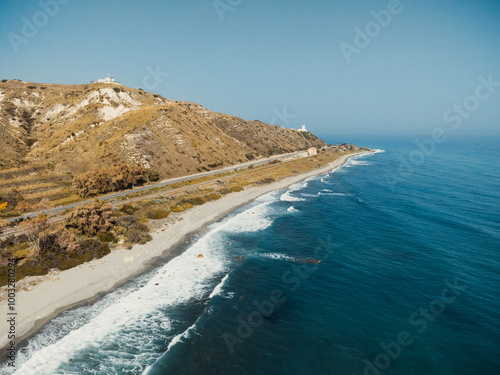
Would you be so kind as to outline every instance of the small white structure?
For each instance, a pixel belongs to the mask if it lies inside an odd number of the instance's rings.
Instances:
[[[310,147],[308,150],[308,155],[310,156],[319,154],[318,153],[317,148],[315,147]]]
[[[297,131],[303,132],[307,132],[307,130],[305,124],[303,124],[301,129],[297,129]]]
[[[121,85],[121,83],[115,81],[114,77],[110,74],[107,74],[107,77],[102,79],[98,79],[97,82],[98,83],[110,83],[114,84]],[[95,83],[97,81],[91,81],[91,83]]]

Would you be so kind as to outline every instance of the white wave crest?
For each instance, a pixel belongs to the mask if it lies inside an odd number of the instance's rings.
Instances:
[[[308,181],[310,178],[306,180],[301,182],[296,183],[290,186],[289,185],[288,191],[295,191],[300,190],[308,186]]]
[[[290,202],[304,201],[304,199],[303,198],[295,197],[290,194],[290,191],[288,191],[281,195],[280,199],[281,201]]]
[[[278,253],[262,253],[260,254],[256,254],[260,257],[269,258],[267,259],[282,260],[295,261],[295,259],[291,257],[284,254]]]
[[[350,163],[352,165],[371,165],[372,163],[362,160],[351,160]]]
[[[225,283],[229,276],[229,274],[228,273],[214,289],[210,295],[209,297],[210,299],[214,297],[214,296],[221,295],[222,291],[222,289]]]
[[[322,192],[324,191],[320,192],[319,191],[318,195],[331,196],[353,196],[353,194],[342,193],[330,192]]]

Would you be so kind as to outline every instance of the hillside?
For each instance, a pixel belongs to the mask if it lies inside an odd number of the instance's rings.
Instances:
[[[34,203],[45,197],[55,202],[73,194],[71,184],[73,176],[90,170],[113,165],[120,162],[133,163],[157,170],[162,178],[172,177],[216,168],[271,155],[305,149],[312,146],[321,147],[326,143],[313,135],[255,121],[246,121],[236,117],[210,111],[197,104],[169,100],[157,95],[140,90],[113,84],[98,83],[83,85],[40,84],[15,80],[3,80],[0,84],[0,198],[12,203],[21,198]]]

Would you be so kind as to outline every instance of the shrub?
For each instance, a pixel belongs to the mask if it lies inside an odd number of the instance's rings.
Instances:
[[[115,214],[112,205],[108,202],[95,200],[92,203],[84,204],[78,207],[72,212],[67,215],[65,219],[65,226],[69,228],[75,228],[82,234],[92,236],[96,235],[98,232],[103,231],[105,232],[111,229],[116,221]]]
[[[29,147],[30,147],[37,142],[37,139],[33,138],[28,138],[25,140],[25,144]]]
[[[98,169],[81,174],[74,177],[73,182],[74,187],[83,198],[89,195],[121,190],[144,184],[147,180],[147,169],[134,164],[128,165],[124,163],[121,163],[113,167]]]
[[[148,171],[148,180],[151,181],[158,181],[160,179],[160,175],[158,171],[152,169]]]
[[[253,182],[258,185],[265,184],[271,183],[276,181],[276,180],[272,178],[267,177],[265,178],[264,178],[258,181]]]
[[[259,181],[265,184],[271,183],[277,181],[273,178],[267,177],[265,178],[264,178],[261,180]]]
[[[89,261],[96,257],[98,259],[110,253],[109,245],[103,243],[99,240],[95,238],[91,238],[89,239],[84,239],[80,240],[79,245],[79,254],[82,259],[86,259],[83,261]]]
[[[48,229],[41,234],[40,249],[38,256],[28,259],[22,264],[17,266],[16,271],[18,279],[28,276],[43,275],[47,274],[50,269],[55,268],[62,270],[68,269],[90,260],[94,257],[101,257],[109,252],[107,246],[94,239],[77,242],[73,234],[60,226],[52,229]],[[90,251],[88,244],[101,245],[99,246],[93,246]]]
[[[100,232],[97,234],[97,238],[102,242],[105,243],[116,242],[117,240],[117,239],[111,232],[107,231],[108,232]]]
[[[151,210],[146,213],[147,218],[150,219],[157,220],[166,218],[169,214],[167,211],[163,210]]]
[[[140,244],[144,244],[152,240],[152,238],[150,234],[139,229],[135,228],[128,231],[127,235],[127,239],[130,244],[134,244],[135,243]]]
[[[42,239],[42,232],[46,231],[49,227],[48,221],[48,217],[43,214],[39,214],[37,217],[27,220],[21,223],[20,226],[26,234],[28,236],[28,240],[33,248],[37,251],[39,250],[41,245],[40,243]]]
[[[243,190],[244,190],[242,186],[236,185],[237,186],[232,186],[230,189],[231,192],[239,192]]]
[[[136,217],[131,215],[127,215],[129,216],[125,216],[118,218],[116,224],[125,228],[125,229],[129,229],[137,225],[142,225],[139,218]]]
[[[39,256],[51,258],[51,253],[71,253],[75,251],[78,247],[76,237],[64,227],[60,226],[53,229],[50,228],[45,230],[39,234]]]
[[[208,164],[208,167],[211,168],[215,168],[219,167],[223,165],[223,162],[219,161],[211,164]]]
[[[33,206],[29,203],[23,200],[16,205],[15,210],[22,214],[33,211]]]
[[[181,204],[179,204],[172,208],[171,211],[172,212],[184,212],[184,211],[193,207],[193,205],[187,202]]]
[[[0,240],[0,249],[6,249],[10,247],[13,247],[20,244],[28,241],[28,238],[26,234],[22,234],[17,236],[11,235],[8,236],[2,240]]]
[[[128,243],[136,243],[143,244],[151,240],[153,238],[148,234],[149,230],[148,226],[142,223],[140,219],[134,216],[125,216],[118,219],[116,231],[126,236]]]
[[[205,203],[206,203],[206,199],[203,197],[194,197],[196,198],[192,198],[186,199],[182,202],[187,203],[188,203],[192,205],[201,205]]]
[[[206,194],[205,198],[207,201],[211,201],[220,199],[221,197],[221,195],[216,193],[211,193],[207,195]]]
[[[137,209],[133,206],[131,205],[125,204],[118,210],[128,215],[133,215]]]

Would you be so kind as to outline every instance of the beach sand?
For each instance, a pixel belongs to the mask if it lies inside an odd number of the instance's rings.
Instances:
[[[15,313],[16,325],[15,340],[18,345],[24,339],[34,334],[53,318],[63,311],[76,306],[85,304],[114,289],[131,279],[147,271],[157,260],[167,258],[176,246],[183,243],[187,236],[218,220],[236,208],[268,192],[281,189],[312,176],[330,171],[346,162],[348,158],[368,152],[362,152],[354,154],[344,155],[328,166],[298,175],[294,175],[267,185],[247,187],[244,191],[229,194],[216,201],[209,202],[192,208],[178,215],[176,220],[171,223],[162,231],[152,231],[153,240],[144,245],[136,245],[131,249],[117,249],[100,259],[96,259],[65,271],[54,271],[44,276],[27,278],[17,283]],[[0,347],[4,349],[9,346],[8,332],[10,327],[7,321],[8,305],[6,298],[6,287],[2,287],[1,292],[3,299],[0,303],[0,312],[2,319],[0,327]]]

